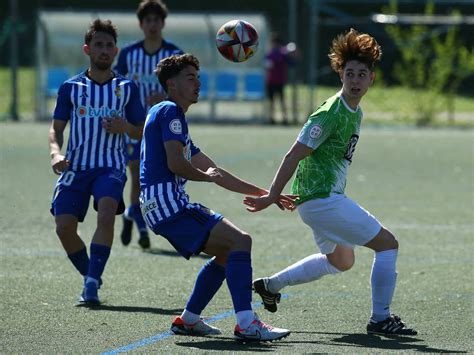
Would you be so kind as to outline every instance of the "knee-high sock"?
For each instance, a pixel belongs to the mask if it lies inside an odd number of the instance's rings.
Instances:
[[[224,267],[216,263],[214,258],[206,263],[201,269],[198,275],[192,292],[187,303],[185,310],[199,316],[210,301],[219,289],[224,281],[226,272]],[[185,323],[195,323],[198,319],[184,319]]]
[[[84,247],[84,248],[74,253],[70,254],[68,254],[68,257],[74,266],[80,273],[83,276],[87,276],[89,269],[89,256],[88,256],[86,247]]]
[[[130,206],[131,211],[131,215],[136,224],[139,231],[145,231],[147,230],[146,223],[142,215],[141,210],[139,204],[134,204]]]
[[[229,290],[231,294],[235,312],[251,310],[252,288],[252,276],[251,257],[249,252],[241,251],[236,251],[229,254],[226,267],[226,278]]]
[[[98,283],[104,270],[106,264],[110,254],[111,248],[107,246],[99,244],[92,243],[90,247],[90,258],[89,269],[87,277],[94,279]]]
[[[307,283],[318,279],[325,275],[339,273],[340,271],[329,262],[326,255],[320,253],[311,255],[289,266],[283,270],[275,274],[270,277],[268,287],[270,292],[277,293],[286,286]]]
[[[396,284],[397,275],[396,268],[396,264],[398,249],[389,250],[375,253],[374,258],[371,275],[372,297],[372,319],[376,321],[381,321],[387,318],[390,314],[390,308]]]

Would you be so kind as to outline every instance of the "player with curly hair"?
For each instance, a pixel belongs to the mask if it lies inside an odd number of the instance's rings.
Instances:
[[[397,335],[417,335],[416,331],[406,326],[399,317],[389,313],[397,279],[396,264],[399,244],[394,235],[388,230],[372,215],[344,194],[347,171],[352,159],[358,139],[363,114],[359,104],[375,79],[374,67],[382,56],[381,48],[373,37],[351,29],[347,33],[339,35],[333,40],[329,55],[331,66],[339,76],[342,83],[342,89],[323,103],[308,119],[295,142],[284,158],[274,178],[268,195],[257,197],[246,197],[244,201],[249,211],[254,212],[262,210],[274,203],[296,170],[296,176],[292,185],[291,193],[299,196],[296,202],[301,219],[312,229],[315,241],[322,253],[310,255],[270,277],[254,280],[253,285],[255,291],[262,297],[265,308],[275,313],[280,297],[279,291],[286,286],[311,282],[329,274],[336,274],[350,269],[355,262],[354,250],[355,244],[371,248],[375,253],[371,276],[372,296],[372,314],[367,325],[367,333],[372,334]]]

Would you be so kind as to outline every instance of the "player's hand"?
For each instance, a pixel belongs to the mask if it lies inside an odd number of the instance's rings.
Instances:
[[[64,171],[68,169],[70,165],[70,161],[65,158],[65,156],[59,154],[55,154],[57,155],[54,155],[51,161],[51,165],[54,173],[58,175],[59,175]]]
[[[216,180],[222,178],[223,176],[219,169],[214,167],[209,167],[205,173],[209,178],[209,182],[216,182]]]
[[[288,210],[293,211],[296,207],[294,202],[297,196],[293,195],[280,195],[276,197],[271,196],[267,194],[259,197],[255,197],[247,196],[244,198],[243,203],[249,207],[245,208],[250,212],[257,212],[262,210],[274,203],[282,210]]]
[[[155,92],[152,93],[152,94],[147,97],[146,98],[146,103],[148,106],[152,106],[164,100],[167,96],[165,93]]]
[[[116,116],[114,117],[104,117],[102,120],[102,126],[107,133],[116,134],[123,134],[127,133],[128,129],[128,124],[122,117]]]

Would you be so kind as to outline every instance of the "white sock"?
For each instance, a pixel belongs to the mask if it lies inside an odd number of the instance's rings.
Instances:
[[[243,311],[240,311],[236,313],[237,323],[241,329],[245,329],[255,320],[255,316],[253,311],[251,310],[247,310]]]
[[[329,262],[326,255],[320,253],[311,255],[301,260],[279,272],[269,277],[268,290],[273,293],[277,293],[286,286],[307,283],[318,279],[327,274],[334,274],[342,272]]]
[[[391,305],[396,283],[397,276],[396,267],[398,248],[375,253],[371,276],[372,296],[372,314],[371,318],[376,321],[381,321],[387,318],[390,314],[390,303]]]
[[[184,323],[189,325],[194,324],[200,320],[200,315],[196,314],[193,313],[185,309],[184,309],[181,315],[181,317],[184,322]]]

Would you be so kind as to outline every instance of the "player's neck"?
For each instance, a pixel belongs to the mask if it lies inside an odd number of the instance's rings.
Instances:
[[[177,98],[170,94],[170,99],[174,102],[182,109],[183,113],[186,113],[192,103],[187,100],[186,100],[181,97]]]
[[[355,111],[355,109],[356,111],[361,100],[361,98],[353,98],[349,97],[342,92],[341,95],[343,99],[349,107]]]
[[[98,69],[98,68],[91,67],[87,70],[87,74],[89,78],[96,82],[101,84],[106,82],[110,80],[114,75],[111,69],[109,68],[105,70]]]
[[[159,37],[155,38],[145,38],[143,44],[144,48],[147,53],[152,54],[156,52],[161,48],[163,40],[162,37]]]

